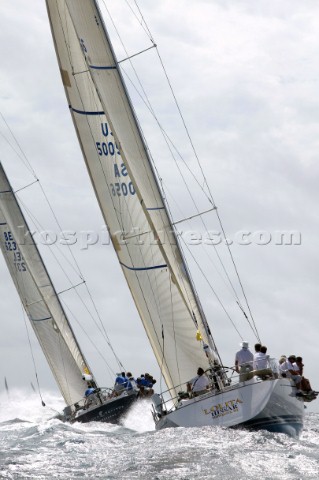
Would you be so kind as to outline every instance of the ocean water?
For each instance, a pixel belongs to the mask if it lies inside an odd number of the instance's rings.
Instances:
[[[299,439],[293,439],[284,435],[265,432],[251,432],[219,428],[171,429],[155,432],[148,401],[136,403],[121,425],[100,424],[67,424],[53,418],[56,410],[60,411],[63,407],[62,401],[51,394],[44,395],[47,405],[44,409],[37,396],[12,391],[9,398],[4,394],[0,395],[0,479],[78,479],[82,478],[99,479],[142,479],[155,480],[228,479],[299,480],[319,478],[319,414],[306,414],[304,431]]]

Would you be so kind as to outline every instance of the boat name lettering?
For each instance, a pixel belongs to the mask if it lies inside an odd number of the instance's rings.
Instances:
[[[211,414],[212,418],[217,418],[225,415],[233,413],[238,412],[239,408],[239,404],[243,403],[242,400],[241,400],[237,398],[236,400],[231,400],[223,402],[225,403],[214,405],[209,409],[205,409],[203,410],[205,414],[206,415]]]

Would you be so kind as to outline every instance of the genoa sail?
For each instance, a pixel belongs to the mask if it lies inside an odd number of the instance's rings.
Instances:
[[[63,397],[66,403],[70,405],[80,400],[84,395],[86,384],[82,379],[83,373],[89,373],[88,365],[78,345],[69,322],[54,288],[37,247],[29,230],[28,226],[3,168],[0,163],[0,246],[12,278],[26,312]]]
[[[218,354],[205,317],[194,288],[150,160],[149,155],[123,80],[112,46],[96,1],[92,0],[47,0],[47,9],[62,79],[74,124],[92,183],[117,256],[152,347],[168,388],[183,384],[193,377],[198,367],[210,368],[209,360],[203,349],[203,344],[207,344],[213,353],[214,360],[218,362]]]

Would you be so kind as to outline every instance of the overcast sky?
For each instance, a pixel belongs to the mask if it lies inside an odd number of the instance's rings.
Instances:
[[[294,353],[303,356],[306,376],[310,378],[314,388],[319,389],[317,370],[319,333],[318,318],[318,199],[319,103],[318,97],[319,3],[312,0],[257,0],[163,1],[159,2],[139,1],[140,6],[159,49],[229,237],[234,239],[233,252],[261,338],[271,356]],[[75,230],[79,241],[72,247],[115,349],[125,366],[137,375],[148,370],[159,378],[157,366],[112,247],[99,243],[84,250],[81,240],[87,231],[102,234],[103,222],[78,145],[59,74],[44,2],[40,0],[1,2],[0,39],[2,50],[0,74],[0,108],[41,182],[64,230]],[[0,298],[1,320],[0,351],[0,378],[6,376],[9,384],[28,387],[34,380],[34,369],[20,304],[4,261],[0,256]],[[176,138],[187,162],[191,162],[189,149],[185,148],[185,137],[164,77],[156,63],[155,50],[139,56],[136,60],[142,79],[166,129]],[[193,214],[189,200],[182,191],[180,178],[174,170],[153,126],[146,118],[137,96],[132,91],[145,133],[177,218]],[[194,278],[221,356],[226,365],[232,365],[241,339],[219,307],[207,285],[194,267]],[[131,54],[149,47],[150,43],[123,1],[106,1]],[[32,182],[33,178],[7,143],[8,131],[0,118],[0,158],[15,189]],[[209,268],[207,273],[244,338],[253,345],[255,338],[245,323],[233,300],[220,283],[214,267]],[[39,188],[35,185],[22,192],[20,197],[38,218],[44,229],[58,231],[49,215]],[[106,367],[75,323],[81,344],[100,384],[110,385],[111,380]],[[50,372],[31,332],[31,341],[42,388],[56,389]],[[93,323],[85,317],[74,303],[79,323],[89,331],[94,343],[101,341]],[[58,292],[68,287],[47,256]],[[294,232],[292,245],[280,245],[281,232]],[[209,229],[219,230],[213,215],[206,218]],[[195,255],[201,247],[193,245],[189,247]],[[311,404],[308,411],[319,411],[318,405]],[[118,48],[118,59],[126,55]],[[111,354],[100,344],[111,362]],[[65,245],[59,248],[68,256]]]

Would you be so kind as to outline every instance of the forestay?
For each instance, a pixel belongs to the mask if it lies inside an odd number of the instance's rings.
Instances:
[[[209,363],[201,344],[196,338],[196,331],[200,331],[203,341],[217,354],[207,323],[195,294],[172,226],[139,128],[110,42],[96,2],[92,0],[47,0],[47,7],[62,78],[70,109],[86,163],[99,204],[110,233],[112,242],[159,365],[169,388],[184,383],[195,375],[198,365],[208,369]]]
[[[87,364],[79,348],[65,313],[48,274],[36,245],[31,235],[27,224],[1,164],[0,165],[0,246],[12,278],[36,335],[66,403],[70,405],[80,400],[84,395],[86,384],[82,378],[83,373],[89,373]]]

